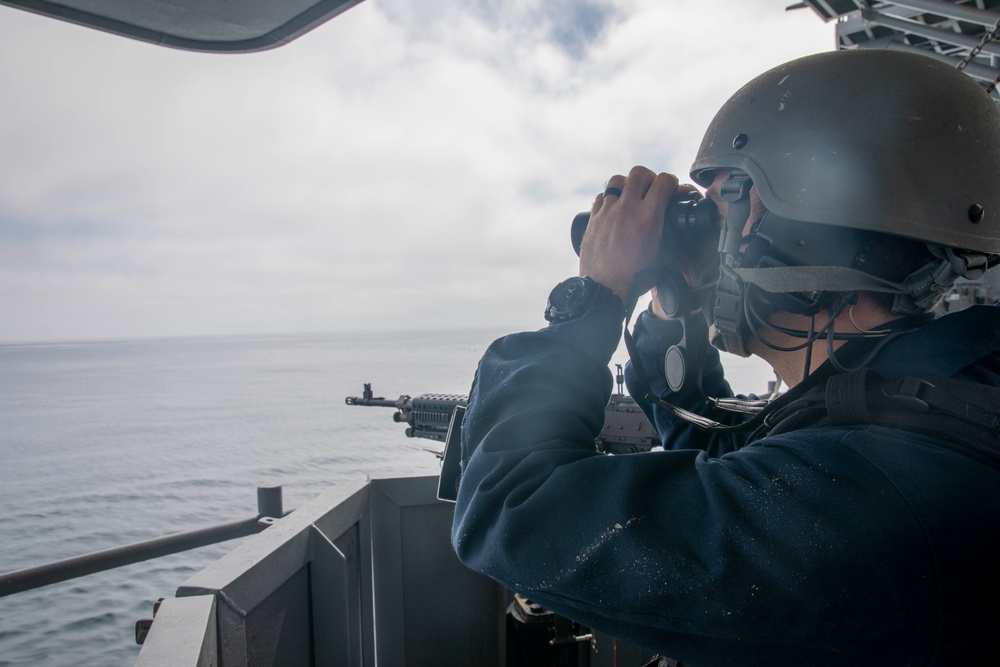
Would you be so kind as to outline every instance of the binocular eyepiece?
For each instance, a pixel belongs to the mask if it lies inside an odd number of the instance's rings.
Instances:
[[[659,249],[664,252],[669,248],[684,254],[690,254],[697,251],[705,242],[718,239],[720,232],[720,215],[712,200],[704,198],[698,191],[683,191],[675,194],[670,200],[667,207]],[[590,213],[583,212],[576,215],[571,224],[571,242],[578,257],[583,238],[590,219]]]

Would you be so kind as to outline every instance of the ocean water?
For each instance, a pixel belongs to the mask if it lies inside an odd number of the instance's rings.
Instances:
[[[375,393],[388,398],[432,392],[467,394],[481,353],[502,331],[474,330],[420,333],[299,335],[0,345],[0,573],[150,538],[255,516],[257,485],[283,485],[285,510],[294,508],[335,484],[388,476],[437,474],[437,459],[425,449],[438,449],[438,442],[406,438],[389,409],[346,406],[344,397],[361,394],[363,382],[372,382]],[[140,651],[132,636],[135,620],[151,616],[153,603],[239,543],[232,541],[6,597],[0,599],[0,666],[131,666]],[[763,391],[769,376],[761,363],[733,358],[726,368],[736,391]],[[613,361],[624,363],[623,349]]]

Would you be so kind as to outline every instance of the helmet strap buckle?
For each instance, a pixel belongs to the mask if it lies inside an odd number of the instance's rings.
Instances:
[[[949,262],[954,273],[958,276],[972,280],[980,279],[989,267],[988,257],[984,254],[961,250],[957,250],[950,247],[944,248],[945,257]]]
[[[745,346],[750,336],[749,326],[743,312],[745,284],[733,271],[740,264],[739,253],[743,238],[743,229],[751,213],[750,192],[752,182],[745,172],[734,169],[720,187],[721,198],[727,202],[725,221],[718,246],[721,258],[719,278],[717,284],[710,335],[713,346],[742,357],[750,356]]]

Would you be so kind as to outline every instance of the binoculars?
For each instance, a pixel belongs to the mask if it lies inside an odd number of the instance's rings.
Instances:
[[[684,255],[695,251],[708,240],[718,240],[720,215],[714,203],[695,191],[685,191],[676,193],[670,200],[666,210],[660,247],[663,251],[670,248]],[[574,217],[571,227],[571,241],[575,252],[579,257],[581,244],[590,219],[590,212],[581,212]]]

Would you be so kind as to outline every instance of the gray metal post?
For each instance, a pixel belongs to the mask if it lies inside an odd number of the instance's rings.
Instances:
[[[261,486],[257,487],[258,516],[263,517],[280,518],[284,516],[283,507],[282,487],[279,485],[274,486]]]

